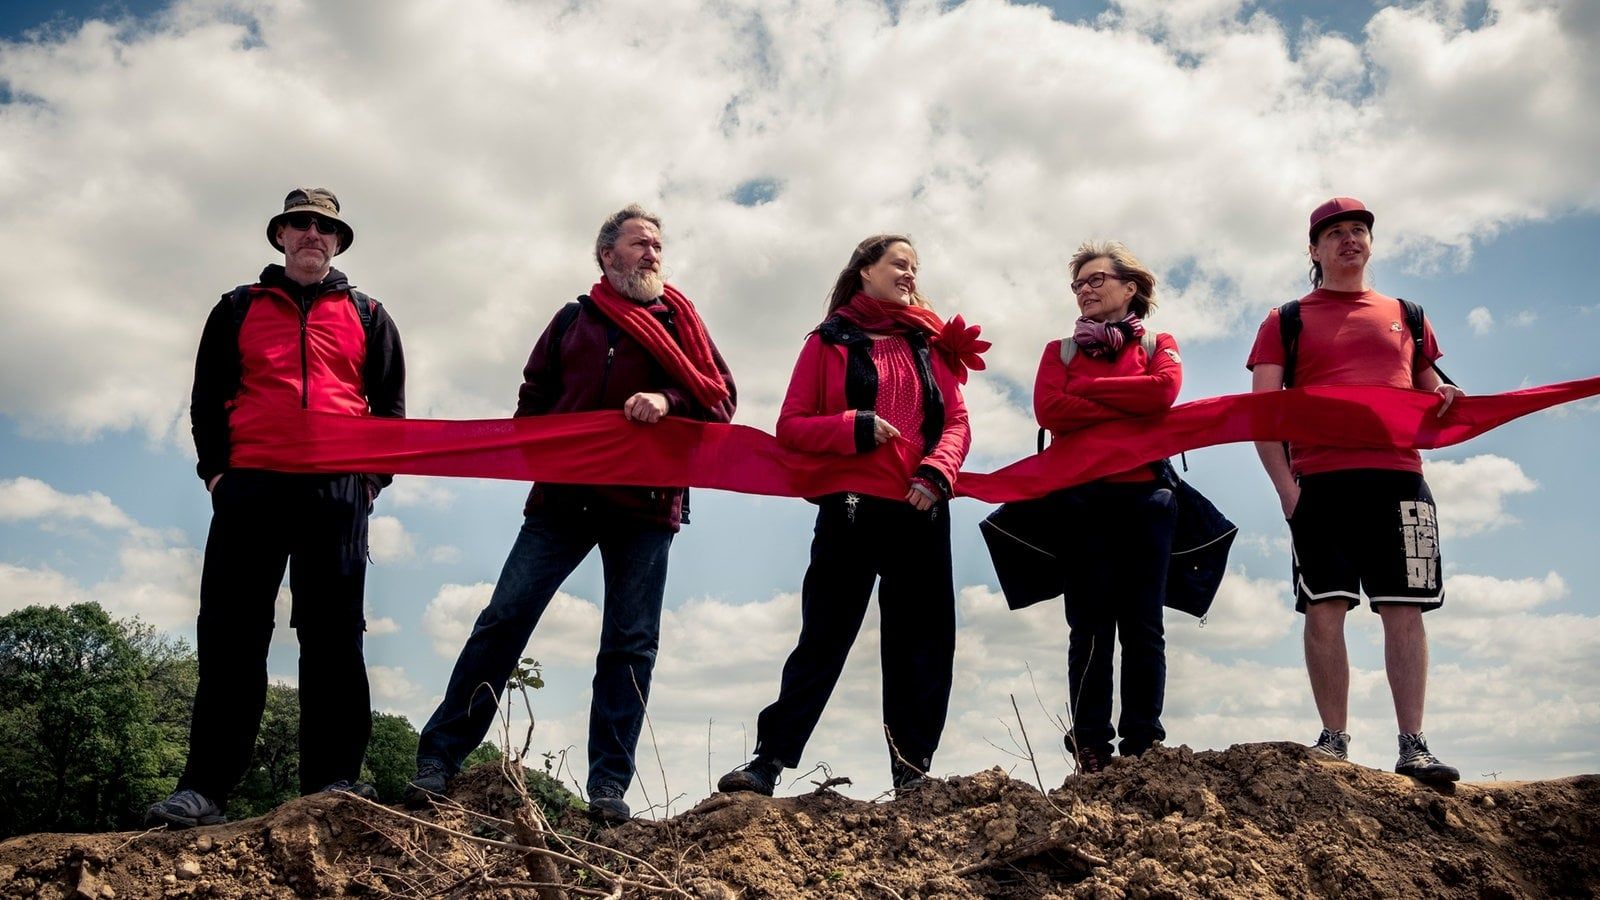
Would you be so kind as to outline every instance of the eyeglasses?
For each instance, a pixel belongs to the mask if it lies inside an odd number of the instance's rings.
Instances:
[[[325,235],[332,235],[337,233],[338,227],[336,223],[323,217],[308,213],[300,213],[286,216],[284,220],[289,227],[302,231],[308,231],[314,227],[318,233]]]
[[[1105,279],[1112,278],[1121,281],[1129,280],[1117,274],[1105,272],[1097,272],[1086,277],[1074,280],[1069,284],[1071,292],[1075,295],[1079,293],[1086,287],[1097,289],[1103,286]]]

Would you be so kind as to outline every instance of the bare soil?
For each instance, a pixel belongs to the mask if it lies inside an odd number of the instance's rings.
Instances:
[[[452,801],[412,820],[347,796],[320,795],[291,802],[258,819],[180,832],[23,836],[0,844],[0,897],[105,898],[671,896],[698,898],[1407,897],[1515,898],[1594,897],[1600,887],[1600,775],[1539,782],[1483,782],[1436,789],[1394,774],[1312,758],[1297,744],[1254,744],[1207,752],[1165,747],[1092,776],[1074,776],[1048,793],[998,769],[926,783],[891,800],[852,800],[827,789],[778,800],[751,795],[714,795],[680,816],[597,831],[575,812],[558,823],[568,837],[541,839],[531,829],[530,803],[494,766],[473,771],[452,785]],[[542,840],[573,862],[528,855],[525,845]]]

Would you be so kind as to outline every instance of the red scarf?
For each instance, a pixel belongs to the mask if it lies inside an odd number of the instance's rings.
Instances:
[[[711,344],[702,321],[692,303],[673,286],[665,283],[662,300],[673,313],[678,340],[674,340],[663,324],[641,304],[626,298],[616,291],[605,275],[592,287],[589,296],[604,315],[645,348],[674,381],[689,391],[704,408],[714,407],[729,398],[729,391],[715,362]]]
[[[931,339],[941,333],[945,323],[930,309],[913,305],[878,299],[859,291],[845,304],[833,312],[868,332],[884,334],[904,334],[915,331],[920,332]]]
[[[924,334],[932,345],[941,352],[959,383],[967,382],[968,370],[983,370],[986,366],[980,355],[991,346],[990,342],[979,339],[980,326],[967,326],[959,314],[946,323],[929,308],[878,299],[859,291],[849,302],[837,308],[833,313],[869,332],[884,334],[903,334],[915,331]]]
[[[294,472],[371,472],[478,477],[579,484],[682,485],[769,495],[811,497],[845,490],[903,499],[908,477],[921,461],[920,447],[894,440],[867,454],[831,455],[786,450],[771,436],[747,426],[702,423],[672,416],[648,427],[626,422],[617,410],[484,421],[428,421],[290,410],[272,415],[269,443],[232,446],[232,466]],[[1439,397],[1432,392],[1373,386],[1332,385],[1210,398],[1186,403],[1158,415],[1115,420],[1068,433],[1042,452],[990,473],[959,473],[955,493],[994,503],[1034,497],[1184,451],[1229,442],[1290,440],[1336,446],[1428,449],[1455,445],[1532,412],[1600,394],[1600,376],[1583,380],[1492,395],[1460,397],[1443,418],[1436,415]]]

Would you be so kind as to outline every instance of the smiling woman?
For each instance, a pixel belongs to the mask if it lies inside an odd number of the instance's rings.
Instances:
[[[780,413],[777,434],[780,445],[811,453],[871,453],[894,440],[911,442],[921,459],[900,501],[846,492],[811,498],[819,507],[809,566],[802,585],[802,625],[799,642],[785,664],[779,698],[760,713],[754,760],[720,779],[717,789],[772,794],[782,768],[796,766],[839,678],[877,582],[882,625],[883,727],[890,748],[892,784],[903,789],[925,779],[942,734],[951,690],[955,636],[955,606],[948,501],[971,440],[967,415],[954,368],[938,343],[945,327],[916,289],[918,255],[907,237],[882,233],[861,241],[834,283],[826,318],[806,340]]]

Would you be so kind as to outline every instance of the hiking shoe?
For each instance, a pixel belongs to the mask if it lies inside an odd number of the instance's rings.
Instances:
[[[222,811],[213,801],[193,790],[183,789],[175,792],[167,799],[148,808],[145,820],[146,827],[157,827],[163,825],[173,828],[184,828],[208,825],[222,824],[228,822]]]
[[[597,824],[604,826],[614,826],[628,822],[631,818],[631,810],[623,798],[621,789],[611,785],[604,785],[591,790],[588,805],[588,817]]]
[[[1315,743],[1309,747],[1309,751],[1313,756],[1341,761],[1348,761],[1348,750],[1350,735],[1342,731],[1334,731],[1323,727]]]
[[[779,781],[783,764],[775,758],[758,756],[749,763],[726,774],[716,783],[719,792],[752,792],[771,797]]]
[[[1426,743],[1424,735],[1420,732],[1413,734],[1402,733],[1398,737],[1399,757],[1394,770],[1399,774],[1430,782],[1454,782],[1459,780],[1459,772],[1456,768],[1446,765],[1431,753]]]
[[[919,769],[914,765],[897,761],[892,764],[891,769],[892,786],[897,793],[909,791],[929,782],[929,778],[925,771]],[[931,760],[924,760],[923,765],[931,764]]]
[[[442,763],[430,759],[420,761],[416,772],[406,787],[403,796],[403,802],[409,809],[422,809],[427,807],[433,798],[443,796],[446,791],[450,773]]]
[[[1068,753],[1075,761],[1077,768],[1077,774],[1085,775],[1101,773],[1109,763],[1112,755],[1110,746],[1106,745],[1083,747],[1077,747],[1070,733],[1064,737],[1064,743]]]
[[[374,802],[379,802],[379,794],[376,788],[371,784],[363,782],[353,782],[347,779],[342,779],[322,787],[321,792],[340,792],[351,793],[360,798]]]

